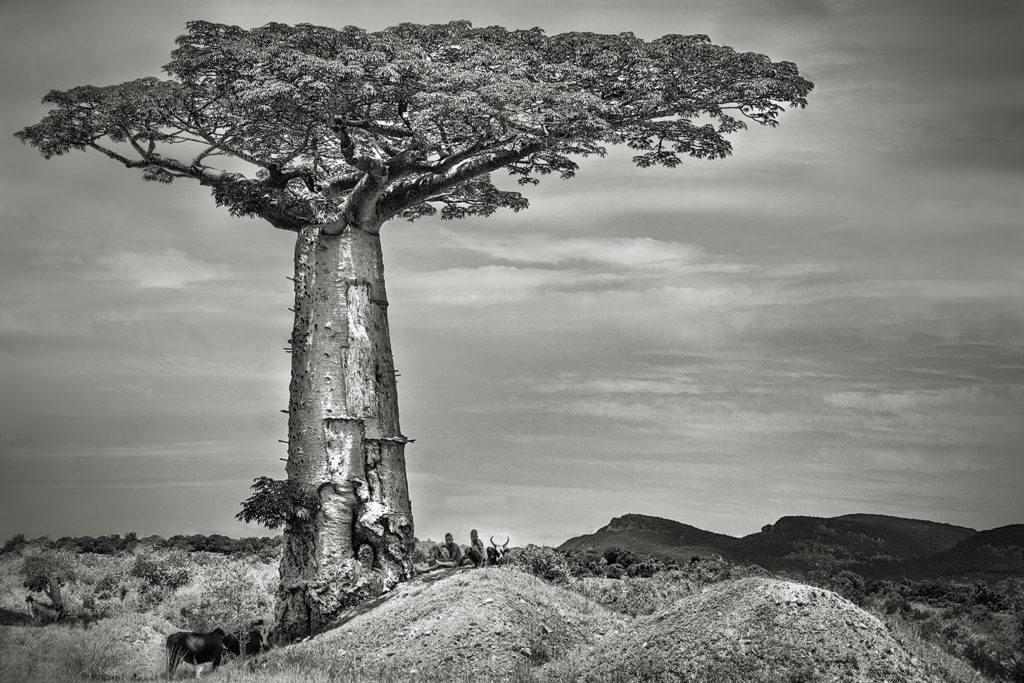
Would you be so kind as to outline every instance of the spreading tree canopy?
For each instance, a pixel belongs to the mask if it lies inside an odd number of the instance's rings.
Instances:
[[[572,178],[579,160],[620,143],[633,149],[637,166],[675,166],[685,157],[720,159],[732,151],[727,136],[752,122],[773,127],[786,106],[804,107],[811,87],[793,64],[712,44],[706,36],[669,35],[649,42],[630,34],[567,33],[548,37],[539,29],[474,28],[464,21],[428,26],[402,24],[379,32],[272,23],[253,30],[195,20],[177,42],[165,79],[146,78],[104,87],[84,86],[46,94],[49,114],[15,134],[49,158],[82,149],[98,152],[158,183],[189,178],[211,188],[215,201],[236,216],[261,217],[278,228],[295,231],[295,300],[288,416],[288,481],[259,478],[239,517],[286,528],[278,594],[277,630],[283,640],[298,639],[331,625],[348,605],[390,588],[412,574],[413,527],[395,382],[379,230],[391,218],[486,216],[503,207],[519,210],[528,204],[512,183],[496,184],[490,174],[503,170],[524,186],[547,174]]]
[[[528,204],[519,192],[497,187],[489,174],[502,168],[523,184],[534,184],[541,175],[573,176],[581,157],[604,154],[608,145],[624,144],[637,151],[632,160],[639,166],[676,166],[684,156],[715,159],[732,152],[727,136],[753,122],[774,127],[785,106],[803,107],[812,86],[791,63],[712,44],[706,35],[668,35],[649,42],[630,34],[566,33],[547,37],[541,29],[474,28],[464,20],[441,25],[402,24],[382,31],[274,23],[251,29],[193,20],[165,68],[170,79],[144,78],[112,86],[83,86],[47,94],[43,102],[54,106],[42,121],[16,134],[47,157],[90,148],[142,173],[143,179],[168,183],[186,177],[211,187],[214,199],[234,215],[261,217],[278,227],[295,231],[308,224],[380,223],[396,216],[409,219],[438,214],[444,219],[490,214],[503,206],[517,211]]]

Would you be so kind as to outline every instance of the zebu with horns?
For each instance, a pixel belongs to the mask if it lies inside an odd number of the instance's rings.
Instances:
[[[503,563],[504,556],[510,541],[510,537],[507,537],[505,543],[499,546],[495,541],[493,536],[490,537],[491,547],[487,547],[487,564],[496,566]]]

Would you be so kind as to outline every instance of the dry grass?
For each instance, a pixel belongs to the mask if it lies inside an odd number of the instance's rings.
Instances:
[[[168,633],[181,630],[207,631],[218,625],[228,629],[271,611],[277,580],[276,566],[250,558],[137,547],[133,552],[116,555],[78,554],[65,551],[48,551],[44,554],[68,569],[71,577],[61,588],[69,619],[41,627],[27,622],[22,571],[26,561],[22,554],[5,553],[0,556],[0,681],[62,681],[152,679],[160,675],[164,667],[164,639]],[[87,631],[74,619],[86,613],[99,618]],[[31,546],[22,551],[28,556],[40,555],[39,549]]]
[[[148,615],[126,615],[104,620],[91,629],[61,625],[39,626],[0,626],[0,681],[150,679],[158,677],[163,669],[163,648],[165,632],[173,627],[168,623]]]
[[[934,683],[992,683],[993,679],[983,675],[973,668],[965,661],[951,655],[937,645],[928,641],[924,636],[918,623],[909,621],[896,615],[885,615],[884,620],[896,640],[914,657],[920,662],[925,672]]]

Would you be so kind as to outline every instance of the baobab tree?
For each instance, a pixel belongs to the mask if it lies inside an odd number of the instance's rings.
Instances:
[[[727,136],[753,123],[774,127],[786,106],[803,107],[812,86],[791,63],[712,44],[705,35],[669,35],[649,42],[630,34],[567,33],[548,37],[541,29],[475,28],[463,20],[442,25],[402,24],[379,32],[274,23],[253,30],[195,20],[178,39],[163,80],[151,76],[107,87],[83,86],[47,94],[43,101],[53,107],[40,122],[15,134],[47,158],[75,151],[94,151],[159,183],[188,178],[210,188],[215,203],[235,216],[261,218],[276,228],[296,233],[287,480],[257,479],[253,496],[243,505],[242,518],[285,527],[277,619],[281,635],[294,639],[322,629],[349,605],[409,577],[413,526],[388,324],[380,235],[386,221],[438,215],[442,220],[488,215],[500,208],[523,210],[528,202],[514,187],[535,184],[543,174],[572,178],[579,160],[621,143],[633,149],[636,166],[677,166],[685,156],[713,160],[731,154]],[[501,184],[491,177],[498,170],[512,177]]]

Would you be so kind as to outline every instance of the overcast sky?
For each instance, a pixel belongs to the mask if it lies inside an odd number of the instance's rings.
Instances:
[[[424,2],[52,2],[5,0],[0,5],[0,240],[0,537],[120,533],[267,533],[232,520],[254,476],[283,476],[288,374],[292,235],[255,220],[231,219],[195,184],[158,185],[93,154],[46,160],[11,136],[46,113],[39,101],[48,90],[158,75],[187,19],[203,19],[251,27],[274,21],[379,29],[397,23],[470,19],[474,24],[565,31],[709,34],[714,42],[795,62],[816,86],[807,109],[785,113],[780,127],[735,135],[733,158],[689,162],[676,169],[635,169],[626,150],[584,161],[576,180],[529,187],[530,210],[483,219],[386,224],[383,234],[403,432],[416,440],[406,451],[417,536],[512,534],[513,542],[559,543],[630,512],[664,516],[718,532],[746,535],[784,515],[890,514],[985,528],[1024,521],[1024,132],[1024,53],[1021,2],[794,0]]]

